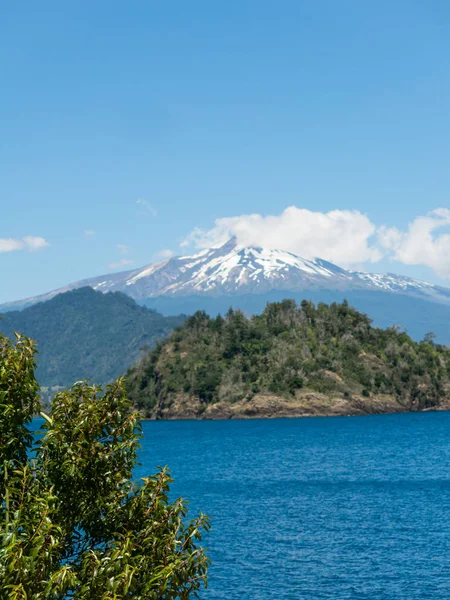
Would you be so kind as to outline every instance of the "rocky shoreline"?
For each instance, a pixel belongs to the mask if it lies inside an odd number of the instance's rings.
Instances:
[[[360,395],[354,395],[350,397],[336,396],[329,396],[315,392],[308,392],[297,393],[296,398],[288,398],[270,394],[258,394],[250,399],[244,399],[234,403],[222,402],[206,405],[202,403],[197,399],[184,395],[179,395],[173,399],[170,406],[159,407],[150,420],[225,420],[234,419],[291,418],[341,416],[357,416],[414,412],[423,412],[418,406],[400,404],[393,396],[384,395],[367,397]],[[433,407],[425,410],[450,410],[450,403],[446,401],[437,407]]]

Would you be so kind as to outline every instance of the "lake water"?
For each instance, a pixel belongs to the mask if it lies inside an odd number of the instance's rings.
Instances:
[[[175,480],[172,491],[190,500],[192,513],[202,510],[211,517],[213,528],[204,540],[212,560],[209,588],[202,595],[203,600],[334,599],[405,599],[450,598],[450,413],[423,413],[373,417],[201,422],[145,422],[140,475],[153,473],[156,465],[169,465]]]

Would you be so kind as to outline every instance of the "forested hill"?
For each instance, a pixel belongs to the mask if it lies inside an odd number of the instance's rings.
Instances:
[[[0,332],[10,337],[15,330],[37,341],[38,357],[37,379],[42,386],[69,386],[78,380],[87,378],[96,383],[107,383],[124,373],[128,367],[137,361],[144,346],[151,347],[160,339],[168,335],[174,327],[182,324],[184,317],[164,317],[158,313],[136,304],[134,300],[119,292],[103,294],[87,287],[61,294],[46,302],[39,303],[21,311],[8,312],[0,316]]]
[[[298,305],[292,300],[285,301],[269,304],[261,315],[247,318],[239,311],[229,311],[226,317],[211,318],[203,312],[198,312],[172,333],[169,339],[159,344],[127,373],[127,384],[130,395],[136,406],[148,416],[159,418],[225,418],[255,416],[296,416],[306,414],[358,414],[436,408],[448,403],[450,386],[450,348],[434,344],[432,334],[418,344],[406,334],[393,328],[384,330],[373,327],[369,318],[346,304],[315,305],[305,301]]]

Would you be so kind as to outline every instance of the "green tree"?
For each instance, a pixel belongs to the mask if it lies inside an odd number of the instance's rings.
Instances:
[[[34,378],[35,350],[32,342],[19,336],[14,343],[0,336],[0,598],[11,600],[47,600],[73,597],[81,600],[160,599],[187,599],[198,596],[198,591],[206,582],[208,559],[199,543],[203,532],[209,528],[208,520],[204,515],[187,522],[187,504],[180,499],[169,501],[170,476],[166,468],[134,484],[131,479],[136,462],[141,432],[137,416],[131,411],[121,379],[105,390],[82,382],[55,396],[41,436],[34,447],[28,427],[38,407],[38,387]]]

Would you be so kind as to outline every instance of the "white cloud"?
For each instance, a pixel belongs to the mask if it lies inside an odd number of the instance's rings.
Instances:
[[[121,269],[121,268],[129,266],[135,263],[135,261],[130,259],[122,258],[117,262],[113,262],[108,265],[110,269]]]
[[[116,247],[121,254],[127,254],[130,252],[130,248],[127,245],[123,244],[117,244]]]
[[[426,215],[415,218],[409,225],[407,231],[402,231],[395,227],[381,227],[378,233],[378,239],[381,246],[389,252],[392,259],[408,265],[424,265],[433,269],[438,276],[445,278],[450,278],[450,234],[448,230],[450,223],[450,210],[445,208],[437,208]],[[448,231],[441,232],[444,227]]]
[[[153,217],[157,217],[157,212],[155,208],[151,205],[151,203],[144,199],[140,198],[135,202],[142,208],[138,211],[139,216],[140,215],[149,215]]]
[[[23,239],[26,248],[30,251],[36,251],[48,246],[49,244],[44,238],[36,236],[25,236]]]
[[[20,250],[24,248],[24,244],[22,240],[15,239],[11,238],[0,238],[0,252],[9,252],[17,250]]]
[[[176,254],[170,249],[162,249],[154,254],[153,257],[156,259],[161,259],[163,260],[168,259],[174,256]]]
[[[423,216],[418,216],[403,229],[388,224],[376,227],[367,216],[355,210],[334,210],[324,213],[290,206],[279,215],[269,215],[251,214],[217,219],[210,230],[194,229],[181,244],[182,247],[192,245],[198,248],[207,248],[221,245],[234,235],[238,244],[280,249],[290,251],[305,258],[320,257],[347,268],[362,268],[361,265],[378,262],[383,258],[409,265],[430,267],[439,277],[450,279],[450,209],[441,207],[433,210]]]
[[[50,245],[44,238],[37,236],[26,236],[21,239],[9,238],[0,238],[0,253],[2,253],[26,249],[31,252],[37,251],[41,249]]]
[[[96,233],[95,230],[87,229],[86,228],[83,232],[84,237],[87,238],[93,237]]]
[[[382,258],[382,253],[376,245],[376,227],[367,216],[355,210],[334,210],[326,213],[318,212],[292,206],[287,208],[279,215],[263,216],[259,214],[244,215],[217,219],[213,228],[209,230],[196,229],[183,241],[182,246],[193,244],[200,249],[220,245],[232,236],[236,237],[239,244],[281,249],[292,252],[306,258],[320,257],[346,267],[367,262],[376,262]]]

